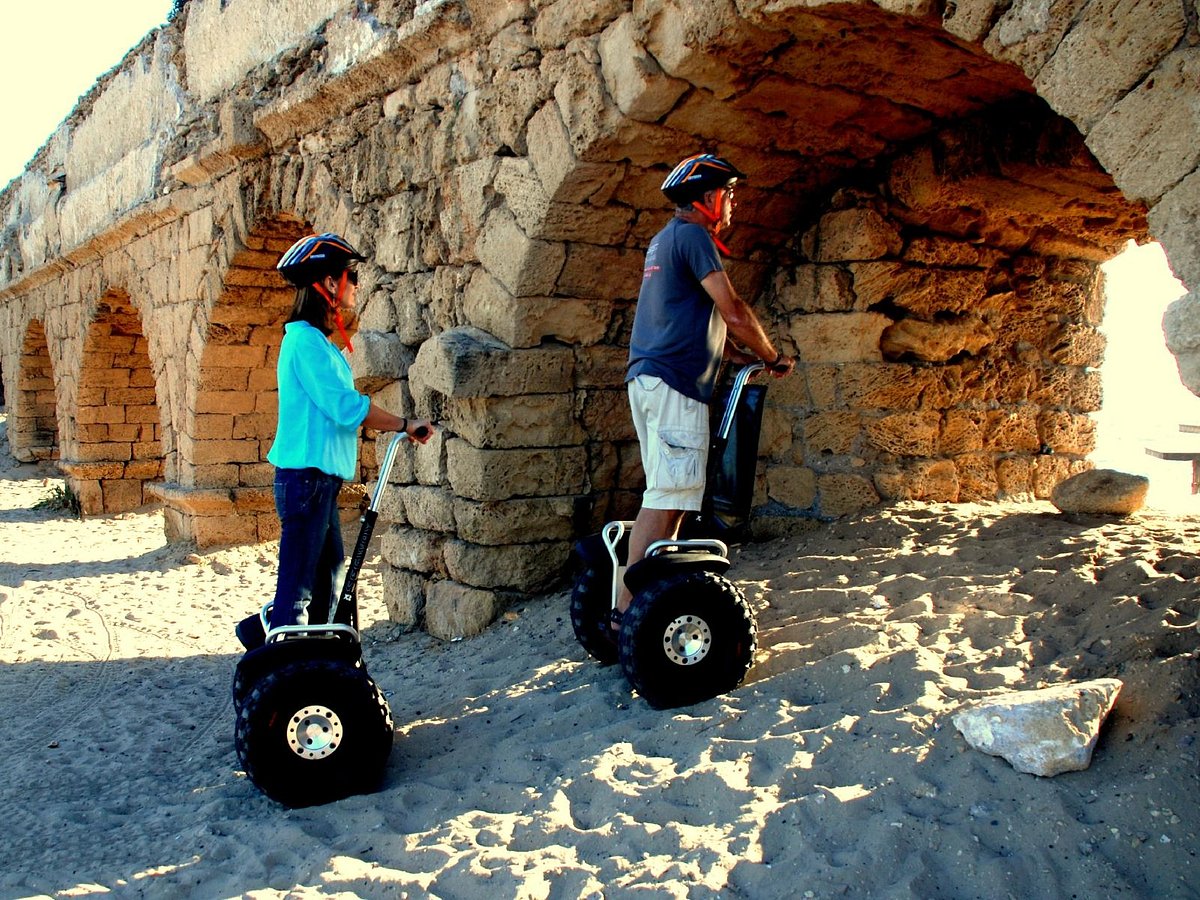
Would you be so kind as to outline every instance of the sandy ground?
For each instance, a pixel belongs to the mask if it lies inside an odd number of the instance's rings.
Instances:
[[[761,648],[747,684],[730,694],[682,711],[656,712],[631,692],[619,669],[592,663],[573,639],[564,592],[513,609],[481,638],[446,644],[383,621],[380,576],[369,562],[360,587],[366,664],[388,697],[398,731],[382,792],[292,811],[266,798],[238,771],[229,680],[240,652],[231,625],[271,595],[275,549],[271,544],[201,553],[164,544],[160,514],[152,510],[85,520],[31,507],[61,482],[46,470],[13,463],[0,439],[0,703],[6,752],[0,755],[0,897],[817,897],[1015,898],[1200,897],[1198,861],[1200,518],[1150,510],[1124,521],[1066,518],[1047,504],[902,506],[739,549],[732,574],[757,609]],[[1088,770],[1042,780],[967,747],[949,720],[958,704],[990,693],[1111,675],[1126,683]]]

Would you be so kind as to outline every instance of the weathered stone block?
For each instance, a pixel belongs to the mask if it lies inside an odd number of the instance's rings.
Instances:
[[[560,244],[531,239],[522,231],[512,213],[505,209],[499,209],[492,212],[477,243],[477,253],[481,264],[515,296],[547,295],[551,293],[565,260],[565,248]]]
[[[640,289],[643,271],[644,253],[620,248],[602,247],[585,244],[572,244],[569,249],[564,267],[557,284],[557,293],[565,296],[585,298],[595,301],[610,301],[618,299],[636,299]]]
[[[1065,453],[1083,456],[1090,454],[1096,447],[1096,421],[1086,414],[1078,414],[1063,410],[1045,410],[1037,415],[1037,431],[1041,444],[1058,453]]]
[[[594,34],[622,12],[626,6],[622,0],[601,0],[591,3],[583,4],[573,0],[557,0],[541,7],[533,25],[533,37],[539,47],[546,49],[564,46],[576,38]]]
[[[880,497],[872,484],[867,478],[857,475],[835,473],[820,476],[817,480],[818,506],[821,515],[835,517],[849,514],[879,504]]]
[[[970,746],[985,753],[1005,758],[1017,771],[1045,777],[1088,768],[1103,722],[1113,707],[1123,685],[1118,679],[1105,678],[1073,684],[1057,685],[1037,690],[1014,692],[965,704],[953,717],[953,722]]]
[[[885,452],[903,456],[930,456],[934,454],[940,432],[941,416],[935,411],[916,411],[885,416],[867,422],[866,435],[871,445]]]
[[[957,470],[950,460],[919,460],[910,462],[902,466],[888,466],[881,469],[874,475],[874,485],[883,499],[887,501],[910,500],[929,502],[954,502],[958,500],[959,490]]]
[[[1071,513],[1126,516],[1131,515],[1143,506],[1149,486],[1149,479],[1144,476],[1125,473],[1109,469],[1097,469],[1075,475],[1057,484],[1051,492],[1051,500],[1060,511]]]
[[[1197,223],[1200,219],[1200,170],[1196,170],[1167,192],[1149,214],[1148,219],[1150,228],[1165,248],[1174,274],[1188,287],[1194,290],[1200,289],[1200,248],[1195,239]]]
[[[1145,76],[1171,50],[1177,46],[1187,27],[1183,7],[1173,0],[1095,0],[1087,5],[1044,66],[1033,80],[1040,96],[1087,133],[1119,99]]]
[[[893,321],[885,315],[872,312],[854,312],[850,313],[815,313],[794,321],[787,332],[797,351],[797,355],[807,363],[843,363],[881,360],[880,339],[883,332]]]
[[[537,393],[558,393],[572,390],[573,352],[565,348],[513,349],[487,333],[471,327],[461,327],[444,332],[423,344],[409,373],[411,391],[419,398],[423,391],[435,391],[449,398],[509,396]]]
[[[486,398],[462,398],[448,401],[444,407],[444,421],[453,431],[476,447],[487,448],[506,448],[578,445],[582,436],[579,425],[575,420],[574,399],[571,394],[537,394],[512,397]]]
[[[462,583],[484,588],[507,588],[532,593],[544,590],[560,578],[568,558],[570,544],[566,542],[483,546],[462,540],[450,540],[445,547],[445,562],[451,578]]]
[[[486,450],[473,447],[464,440],[452,440],[448,447],[448,467],[450,483],[455,495],[481,501],[502,500],[523,497],[543,497],[580,494],[584,491],[586,468],[586,451],[582,448],[532,449],[524,450]]]
[[[381,568],[383,596],[389,620],[403,626],[415,627],[420,623],[425,604],[426,579],[417,573],[390,565],[385,562]]]
[[[655,122],[668,112],[688,88],[687,82],[665,76],[660,66],[641,44],[633,14],[626,14],[610,25],[601,35],[598,47],[606,87],[623,113],[634,119],[646,122]]]
[[[769,499],[795,510],[808,510],[816,501],[817,484],[816,474],[812,469],[796,466],[768,466],[766,471],[767,494]]]
[[[1026,456],[1001,458],[997,463],[996,468],[999,499],[1027,500],[1033,496],[1033,458]]]
[[[612,165],[580,162],[576,159],[566,127],[563,123],[556,103],[551,99],[530,119],[527,136],[530,163],[547,201],[602,204],[608,200],[622,172]],[[506,162],[498,187],[507,195],[511,197],[513,184],[511,178],[521,170]]]
[[[1036,452],[1040,447],[1037,423],[1037,409],[1028,405],[1014,409],[989,410],[984,427],[984,449],[1003,452]]]
[[[862,432],[861,414],[855,411],[824,411],[805,417],[803,421],[804,435],[804,445],[808,452],[815,454],[829,453],[836,455],[845,455],[852,452],[856,441]]]
[[[361,331],[352,338],[356,352],[346,355],[352,372],[355,387],[358,391],[369,394],[377,392],[388,384],[405,376],[412,356],[397,334],[386,334],[370,331]]]
[[[603,300],[550,297],[515,297],[498,281],[481,269],[473,275],[464,295],[464,312],[470,324],[495,336],[513,348],[533,347],[550,338],[577,345],[591,346],[604,338],[612,312],[612,304]]]
[[[584,397],[582,415],[582,426],[592,440],[613,441],[636,440],[636,433],[631,419],[627,393],[624,389],[608,390],[593,390],[586,391]]]
[[[994,499],[998,493],[999,487],[996,474],[995,459],[991,453],[966,453],[953,458],[958,473],[959,489],[959,501],[964,502]]]
[[[977,355],[995,340],[994,332],[979,316],[969,315],[955,321],[939,322],[927,322],[912,318],[904,319],[885,328],[881,336],[880,346],[883,357],[889,360],[913,359],[929,362],[945,362],[962,354]]]
[[[417,528],[433,532],[452,532],[454,528],[453,508],[454,496],[452,492],[444,488],[419,486],[407,486],[391,493],[400,495],[403,508],[403,514],[408,523]]]
[[[569,539],[573,533],[574,497],[549,497],[500,501],[478,502],[456,497],[454,503],[454,514],[458,536],[475,544],[498,545],[522,542],[560,541]]]
[[[907,410],[916,409],[927,386],[938,380],[937,372],[927,369],[917,369],[911,366],[894,364],[874,365],[848,365],[841,368],[837,374],[838,394],[842,403],[850,408],[873,409]]]
[[[898,255],[903,245],[898,228],[873,209],[846,209],[827,213],[821,217],[816,238],[816,262],[829,262],[871,260]]]
[[[419,529],[392,526],[381,536],[380,551],[382,558],[397,568],[428,574],[447,575],[443,551],[447,540],[446,534],[424,531]]]
[[[848,311],[855,308],[855,298],[849,273],[838,265],[799,265],[778,274],[774,284],[775,302],[788,312],[808,313],[815,312],[837,312]]]
[[[879,262],[851,263],[856,308],[863,309],[885,301],[892,302],[924,320],[933,321],[940,313],[971,313],[977,309],[987,290],[986,273],[982,270],[923,268],[909,266],[903,263]]]
[[[435,637],[445,640],[455,640],[479,635],[494,621],[502,606],[493,591],[470,587],[449,580],[435,581],[427,587],[424,614],[426,630]]]
[[[1128,199],[1154,202],[1168,189],[1193,171],[1200,162],[1200,146],[1193,138],[1200,130],[1200,57],[1192,50],[1179,50],[1167,56],[1147,79],[1117,103],[1087,136],[1087,144]]]

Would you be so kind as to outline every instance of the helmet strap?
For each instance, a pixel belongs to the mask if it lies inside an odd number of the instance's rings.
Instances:
[[[320,294],[324,297],[334,314],[336,326],[346,346],[348,352],[354,352],[351,340],[345,329],[340,303],[348,280],[348,270],[343,270],[338,285],[336,299],[332,297],[319,281],[314,282],[312,286]]]
[[[713,241],[723,255],[730,256],[730,251],[717,235],[717,231],[721,222],[720,203],[724,195],[724,189],[720,188],[718,196],[714,198],[714,202],[712,207],[705,206],[703,202],[699,200],[693,201],[692,206],[708,221],[708,230]]]

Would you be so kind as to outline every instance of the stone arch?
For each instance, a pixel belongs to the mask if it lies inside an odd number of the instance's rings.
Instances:
[[[27,462],[53,459],[58,456],[59,443],[53,365],[44,326],[40,319],[31,319],[27,325],[18,360],[18,370],[9,402],[8,429],[9,443],[14,456],[19,460]]]
[[[281,253],[307,230],[298,219],[282,216],[260,221],[232,253],[221,287],[210,306],[196,306],[186,353],[188,377],[184,386],[184,412],[178,447],[178,483],[163,485],[156,491],[165,504],[165,527],[170,540],[191,540],[202,546],[260,541],[276,537],[279,531],[273,503],[273,469],[266,459],[277,422],[276,365],[285,321],[296,294],[274,268]]]
[[[163,476],[162,430],[148,343],[143,333],[141,317],[126,293],[110,289],[98,301],[83,339],[74,413],[64,444],[64,452],[59,464],[86,514],[122,512],[139,507],[149,499],[145,486]]]
[[[780,341],[804,360],[798,376],[772,393],[758,497],[761,508],[827,517],[900,497],[949,500],[1047,495],[1055,483],[1083,466],[1092,441],[1088,415],[1100,401],[1092,370],[1102,359],[1098,266],[1129,238],[1146,238],[1145,205],[1124,198],[1094,159],[1077,127],[1051,111],[1019,66],[923,17],[888,12],[870,4],[812,8],[713,1],[690,4],[655,2],[614,17],[592,46],[565,43],[542,64],[555,67],[554,90],[527,122],[527,155],[499,160],[493,185],[499,201],[484,222],[475,248],[481,265],[466,296],[466,320],[516,349],[547,339],[588,345],[589,370],[615,375],[609,384],[576,379],[577,423],[590,438],[587,480],[594,503],[592,524],[635,503],[626,486],[638,477],[623,409],[619,369],[643,247],[667,215],[656,185],[674,160],[701,149],[728,154],[752,175],[738,190],[741,207],[731,241],[730,276],[770,319]]]

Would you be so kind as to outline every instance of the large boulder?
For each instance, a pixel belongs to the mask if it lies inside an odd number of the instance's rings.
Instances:
[[[1062,512],[1071,513],[1126,516],[1143,507],[1150,481],[1144,476],[1129,474],[1109,469],[1095,469],[1080,473],[1059,483],[1051,492],[1051,502]]]

